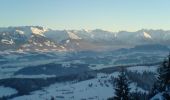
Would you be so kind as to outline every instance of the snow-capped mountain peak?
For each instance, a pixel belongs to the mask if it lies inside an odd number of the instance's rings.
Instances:
[[[32,33],[37,35],[44,36],[45,36],[43,33],[49,30],[44,28],[40,29],[36,27],[32,27],[30,28],[32,32]]]
[[[144,37],[150,39],[152,38],[150,34],[146,32],[143,32]]]
[[[24,34],[24,31],[20,30],[16,30],[16,32],[22,35]]]
[[[77,35],[72,32],[69,32],[68,30],[68,34],[71,39],[79,40],[83,38],[78,37]]]
[[[32,48],[45,49],[55,49],[59,48],[61,46],[68,49],[69,50],[75,49],[75,47],[79,50],[95,50],[100,49],[98,50],[111,49],[116,49],[124,47],[129,47],[137,45],[146,44],[159,44],[168,45],[169,47],[170,37],[170,31],[158,30],[141,30],[134,32],[122,31],[114,33],[114,32],[105,31],[100,29],[92,30],[89,31],[85,30],[55,30],[49,29],[39,26],[22,26],[18,27],[12,27],[0,28],[0,50],[5,50],[12,49],[16,50],[17,49],[21,49],[20,47],[26,48],[32,50]],[[51,45],[50,45],[45,41],[50,41]]]

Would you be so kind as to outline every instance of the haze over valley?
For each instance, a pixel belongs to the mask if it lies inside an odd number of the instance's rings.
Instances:
[[[170,16],[169,9],[170,1],[166,0],[84,0],[0,0],[0,22],[0,100],[170,100],[170,22],[169,20]]]

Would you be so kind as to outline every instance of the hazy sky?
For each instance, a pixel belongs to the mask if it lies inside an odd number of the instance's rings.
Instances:
[[[170,30],[170,0],[0,0],[0,27],[30,25],[38,25],[47,27],[55,29],[94,29],[98,28],[106,30],[115,31],[124,30],[133,31],[144,28],[151,29],[161,29]]]

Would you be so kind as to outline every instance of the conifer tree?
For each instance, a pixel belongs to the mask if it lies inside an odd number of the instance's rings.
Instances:
[[[122,69],[120,74],[116,81],[115,96],[113,99],[116,100],[129,100],[129,89],[128,84],[129,86],[128,82],[128,78],[127,80],[126,74],[124,70],[125,69]]]
[[[158,70],[158,74],[157,81],[158,91],[161,92],[167,90],[170,84],[170,55],[169,55],[167,60],[164,60],[164,61]]]
[[[168,91],[169,93],[170,91],[169,87],[170,89],[170,55],[169,55],[167,60],[166,58],[158,69],[158,72],[157,81],[155,82],[150,94],[151,97],[160,92],[164,92],[166,95]]]

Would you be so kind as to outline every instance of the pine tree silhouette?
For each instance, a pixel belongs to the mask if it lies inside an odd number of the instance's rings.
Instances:
[[[170,92],[170,88],[169,90],[170,86],[170,56],[169,54],[168,59],[165,59],[161,65],[160,67],[159,65],[158,72],[157,81],[155,82],[152,89],[150,94],[151,96],[151,97],[158,93],[163,92],[166,97],[164,98],[168,98],[170,97],[166,94],[170,94],[167,92]]]
[[[168,60],[164,60],[164,61],[158,70],[157,84],[159,84],[157,86],[159,87],[158,90],[160,92],[167,90],[170,84],[170,54],[168,57]]]
[[[129,100],[129,90],[130,90],[128,86],[129,84],[128,85],[128,80],[126,76],[126,74],[123,68],[122,68],[121,72],[117,80],[116,81],[115,96],[113,99],[116,100]]]

